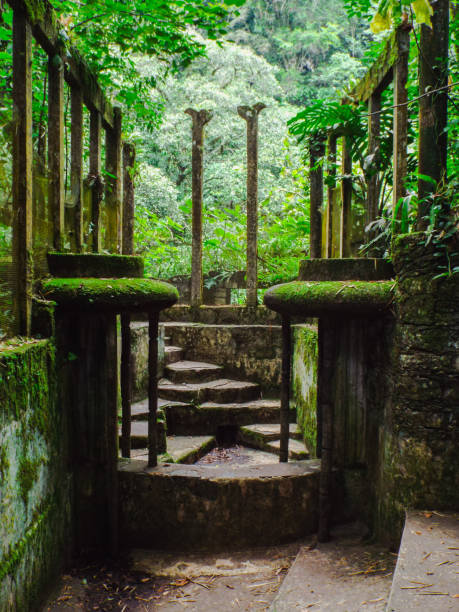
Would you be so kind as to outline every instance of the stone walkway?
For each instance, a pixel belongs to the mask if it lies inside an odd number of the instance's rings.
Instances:
[[[63,577],[60,589],[44,609],[49,612],[59,612],[63,610],[116,610],[124,612],[175,612],[181,610],[189,612],[262,612],[338,610],[349,612],[384,610],[389,593],[396,556],[380,548],[363,545],[360,531],[353,525],[338,529],[331,544],[317,546],[313,538],[282,546],[261,548],[229,553],[207,554],[163,553],[136,549],[123,567],[93,566],[74,570]]]

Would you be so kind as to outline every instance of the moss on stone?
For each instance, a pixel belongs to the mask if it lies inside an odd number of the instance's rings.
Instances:
[[[316,457],[317,433],[317,384],[318,362],[318,331],[313,326],[294,326],[293,363],[292,382],[293,400],[296,407],[297,423],[299,428],[302,433],[305,444],[312,458]]]
[[[24,457],[20,460],[18,472],[18,481],[20,494],[25,505],[27,505],[29,492],[32,488],[38,477],[38,471],[42,461],[34,460],[30,460]]]
[[[384,78],[397,60],[398,50],[398,45],[396,41],[397,37],[397,31],[393,31],[389,36],[382,51],[365,75],[348,95],[350,97],[359,102],[366,102],[381,83]]]
[[[131,278],[127,279],[101,278],[55,278],[42,281],[41,290],[45,298],[55,300],[59,306],[72,310],[89,309],[94,309],[118,312],[139,310],[158,311],[173,305],[178,300],[178,293],[174,286],[167,283],[150,279]]]
[[[0,447],[0,480],[4,482],[6,478],[9,468],[9,462],[5,445],[1,446]]]
[[[300,270],[298,280],[303,281],[339,281],[356,280],[365,281],[388,280],[394,276],[394,271],[391,263],[384,259],[368,258],[345,258],[341,259],[317,259],[305,260],[300,263]]]
[[[265,293],[264,302],[267,307],[282,314],[301,316],[318,316],[326,314],[356,314],[361,313],[370,314],[384,311],[390,306],[393,296],[394,283],[390,281],[334,281],[314,282],[298,281],[290,283],[274,286]]]
[[[140,256],[96,253],[84,253],[80,254],[51,252],[53,253],[48,253],[48,262],[50,273],[54,276],[64,278],[142,278],[144,274],[144,265],[143,260]]]

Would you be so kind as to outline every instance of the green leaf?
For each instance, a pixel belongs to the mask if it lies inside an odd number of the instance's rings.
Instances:
[[[432,28],[431,16],[433,15],[433,9],[429,1],[430,0],[414,0],[411,5],[416,17],[417,24],[424,24]]]

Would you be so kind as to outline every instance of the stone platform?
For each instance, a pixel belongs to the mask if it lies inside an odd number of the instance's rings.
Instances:
[[[128,545],[171,550],[210,550],[233,549],[286,542],[315,532],[317,525],[318,490],[320,461],[310,460],[279,464],[273,456],[273,463],[230,466],[213,466],[164,464],[148,469],[145,461],[133,460],[119,464],[120,516],[121,539]]]

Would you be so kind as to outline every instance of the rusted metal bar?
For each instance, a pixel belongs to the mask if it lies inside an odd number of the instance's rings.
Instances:
[[[149,373],[148,394],[149,420],[148,418],[148,466],[153,467],[157,465],[157,454],[158,449],[157,428],[158,389],[158,344],[159,322],[159,315],[157,312],[149,313],[149,356],[148,369]]]
[[[106,164],[105,205],[107,216],[107,221],[105,241],[107,250],[112,253],[120,253],[122,244],[122,204],[121,200],[122,184],[122,168],[121,163],[122,153],[121,130],[121,109],[117,107],[114,110],[114,128],[106,128]]]
[[[319,361],[320,367],[318,375],[318,411],[320,415],[321,431],[321,467],[319,489],[319,513],[318,540],[323,543],[329,540],[329,535],[332,501],[333,449],[333,403],[331,394],[333,374],[333,354],[335,342],[334,331],[334,320],[322,317],[319,320],[318,334],[319,342]]]
[[[405,183],[407,172],[408,117],[408,111],[407,102],[408,98],[407,87],[409,59],[410,37],[409,29],[405,28],[399,28],[397,32],[397,59],[394,69],[394,107],[395,105],[393,120],[393,210],[395,215],[400,219],[402,210],[400,206],[397,212],[397,202],[406,195]]]
[[[65,77],[70,85],[75,85],[81,88],[86,106],[102,114],[104,124],[108,127],[113,127],[114,123],[112,106],[106,99],[97,81],[96,75],[89,69],[78,50],[66,42],[66,70]],[[48,0],[40,0],[40,2],[31,2],[23,0],[7,0],[14,10],[26,15],[28,21],[32,28],[34,36],[50,57],[54,57],[62,47],[62,34],[58,26],[59,20]]]
[[[310,259],[321,258],[322,254],[322,217],[323,195],[323,172],[322,165],[318,165],[319,160],[325,155],[325,145],[321,137],[317,136],[311,143],[309,147],[310,163]]]
[[[131,456],[131,410],[132,388],[131,365],[131,330],[130,325],[131,315],[126,313],[121,315],[121,388],[122,410],[121,452],[123,457],[127,458]]]
[[[81,89],[72,86],[71,91],[71,205],[66,207],[66,220],[70,241],[72,252],[81,252],[83,241],[83,210],[82,195],[83,191],[82,176],[83,152],[83,103]]]
[[[282,316],[282,368],[281,391],[280,426],[280,462],[288,462],[289,448],[289,423],[291,371],[291,326],[290,319],[286,316]]]
[[[432,196],[438,186],[442,181],[446,181],[447,165],[447,114],[448,90],[444,89],[434,94],[425,96],[426,92],[446,87],[448,83],[449,8],[449,0],[438,0],[433,4],[432,29],[425,24],[421,24],[419,66],[419,94],[424,96],[419,101],[419,162],[418,196],[419,200],[418,211],[417,229],[421,231],[427,229],[429,222],[429,213],[433,203]],[[436,186],[422,177],[430,177],[435,182]]]
[[[257,262],[258,256],[257,252],[258,230],[258,115],[266,106],[262,103],[257,103],[253,107],[245,106],[239,106],[237,110],[239,115],[246,121],[247,127],[247,238],[246,261],[246,280],[247,302],[247,307],[256,307],[258,302],[257,295]]]
[[[64,239],[64,201],[65,197],[64,184],[65,153],[64,146],[64,64],[60,55],[49,56],[48,69],[48,201],[51,237],[52,248],[57,251],[62,251]]]
[[[351,234],[352,230],[351,215],[352,193],[352,181],[351,177],[352,169],[352,161],[349,148],[349,144],[345,135],[342,144],[342,175],[345,177],[342,179],[341,190],[342,198],[341,221],[340,258],[349,257],[351,253]]]
[[[133,176],[135,160],[135,148],[133,144],[125,142],[123,145],[123,221],[122,244],[122,253],[130,255],[134,253],[134,208],[135,204],[134,193],[134,185]]]
[[[203,171],[203,148],[204,126],[212,119],[212,112],[205,110],[197,111],[193,109],[189,108],[184,112],[192,117],[192,122],[192,262],[191,285],[191,296],[190,300],[191,306],[198,306],[202,304],[203,279],[202,270],[202,193]]]
[[[367,201],[365,219],[365,224],[367,225],[373,222],[378,216],[380,187],[379,174],[380,148],[380,131],[381,121],[380,117],[381,105],[381,90],[376,90],[369,99],[368,108],[369,112],[368,129],[368,139],[369,143],[368,150],[368,155],[371,160],[366,168],[367,182]]]
[[[30,27],[23,13],[15,10],[13,20],[13,114],[14,123],[13,154],[13,259],[15,270],[14,307],[15,313],[15,332],[22,335],[30,335],[31,326],[32,288],[33,275],[32,258],[32,114],[32,37]]]
[[[100,114],[96,111],[91,111],[90,116],[90,147],[89,170],[89,177],[91,188],[91,203],[90,220],[89,243],[91,252],[99,252],[101,248],[100,229],[100,208],[103,195],[103,184],[101,176],[101,139],[102,123]]]
[[[336,135],[329,135],[327,148],[328,154],[328,175],[330,179],[327,190],[327,209],[326,232],[326,258],[332,258],[333,252],[333,223],[334,201],[334,191],[335,187],[334,183],[336,175],[337,142]]]

